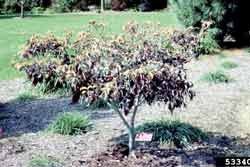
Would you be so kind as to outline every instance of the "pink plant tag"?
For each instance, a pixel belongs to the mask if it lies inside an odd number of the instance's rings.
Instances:
[[[152,141],[153,135],[152,133],[140,133],[136,135],[135,140],[135,141],[142,142],[148,142]]]

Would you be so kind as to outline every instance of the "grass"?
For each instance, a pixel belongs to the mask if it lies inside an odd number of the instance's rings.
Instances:
[[[204,81],[212,83],[227,83],[232,81],[234,80],[223,71],[219,70],[218,70],[214,72],[209,72],[203,75],[201,79],[203,81]]]
[[[226,61],[222,63],[221,66],[225,69],[233,69],[238,67],[238,64],[234,63],[235,62]]]
[[[84,30],[84,26],[91,20],[96,20],[104,23],[108,26],[106,32],[110,34],[115,34],[121,31],[124,24],[131,20],[135,20],[141,23],[147,21],[160,22],[164,26],[181,27],[177,20],[175,15],[170,12],[165,11],[163,12],[152,12],[148,13],[130,12],[107,12],[102,14],[92,13],[87,12],[83,14],[67,14],[47,15],[29,16],[23,19],[18,18],[14,17],[0,17],[0,23],[1,27],[0,32],[0,80],[12,79],[23,76],[11,66],[11,61],[12,59],[20,49],[20,48],[26,41],[31,35],[36,33],[43,34],[47,33],[48,31],[53,32],[57,35],[61,35],[68,30],[73,31],[73,34]]]
[[[50,157],[42,155],[44,156],[42,156],[41,155],[33,157],[31,161],[29,163],[28,167],[61,167],[62,165],[56,160],[50,158]]]
[[[75,135],[88,132],[92,127],[92,125],[88,117],[79,112],[69,112],[61,115],[49,126],[48,130],[54,133],[56,133],[64,135]]]
[[[220,59],[224,59],[228,57],[225,55],[225,54],[221,52],[222,53],[217,54],[217,55]]]
[[[248,46],[246,49],[245,47],[245,52],[248,53],[250,53],[250,48]]]
[[[51,90],[48,91],[47,88],[48,90],[48,86],[44,83],[40,83],[42,84],[38,84],[36,87],[32,87],[32,88],[36,94],[39,94],[41,96],[49,95],[60,96],[68,96],[72,93],[71,92],[70,88],[67,87],[59,88]]]
[[[187,123],[183,123],[179,121],[165,120],[158,120],[160,121],[155,121],[146,123],[138,127],[137,128],[137,132],[142,132],[153,133],[153,141],[159,142],[162,143],[174,143],[175,146],[180,147],[185,147],[189,145],[191,143],[201,141],[206,139],[207,138],[207,134],[201,130]]]
[[[27,91],[20,93],[17,98],[17,101],[20,102],[25,102],[32,101],[37,99],[37,96],[35,95],[34,94],[32,91]]]
[[[104,99],[100,99],[96,101],[92,104],[90,106],[89,104],[89,109],[92,110],[107,109],[109,109],[109,107],[107,103]]]

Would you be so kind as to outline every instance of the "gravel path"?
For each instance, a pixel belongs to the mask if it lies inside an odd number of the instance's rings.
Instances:
[[[107,146],[111,144],[112,137],[118,137],[125,132],[122,124],[119,118],[117,118],[116,114],[106,110],[94,111],[85,110],[81,105],[70,105],[70,98],[51,98],[39,99],[31,102],[19,103],[16,100],[19,93],[26,89],[24,80],[0,81],[0,127],[4,128],[5,137],[0,140],[0,166],[7,167],[25,167],[32,158],[37,155],[47,155],[55,158],[64,163],[65,167],[79,166],[80,161],[96,153],[106,150]],[[188,66],[190,78],[195,81],[195,90],[197,94],[196,98],[188,106],[188,108],[177,111],[174,116],[170,116],[164,105],[144,106],[140,108],[141,111],[138,116],[138,124],[148,120],[159,119],[165,117],[183,120],[210,132],[214,132],[221,133],[228,136],[236,136],[245,137],[250,134],[250,93],[249,89],[250,85],[250,55],[235,55],[224,58],[214,57],[204,58],[203,60],[191,62]],[[53,121],[60,113],[74,110],[80,110],[90,115],[95,127],[93,131],[85,135],[73,136],[74,137],[50,134],[43,132],[51,121]],[[225,61],[231,61],[237,63],[240,67],[230,70],[224,70],[236,81],[226,84],[212,84],[201,82],[200,79],[203,74],[220,68],[220,64]],[[242,146],[239,151],[244,151],[244,153],[250,156],[250,152],[246,147]],[[234,52],[231,54],[240,54]]]

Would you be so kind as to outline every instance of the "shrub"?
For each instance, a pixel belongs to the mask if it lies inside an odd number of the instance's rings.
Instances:
[[[232,36],[236,40],[239,42],[245,41],[243,40],[247,38],[249,42],[249,36],[247,33],[250,29],[250,22],[245,21],[245,16],[249,15],[249,11],[248,7],[250,3],[249,1],[239,0],[238,1],[232,0],[172,0],[172,3],[177,12],[179,19],[187,26],[202,27],[202,21],[213,21],[212,28],[218,28],[219,30],[216,37],[219,42],[223,42],[223,39],[228,35]]]
[[[56,10],[54,8],[50,7],[51,8],[47,8],[44,10],[44,14],[55,14],[56,12]]]
[[[222,63],[221,66],[226,69],[233,69],[238,67],[238,64],[234,63],[235,62],[226,61]]]
[[[201,54],[213,54],[218,52],[219,48],[219,46],[215,38],[216,38],[216,34],[218,30],[216,29],[209,29],[208,31],[201,35],[201,36],[199,40],[198,52]]]
[[[11,14],[21,12],[21,15],[23,18],[24,14],[21,9],[22,7],[24,10],[25,11],[33,11],[34,8],[34,12],[38,12],[38,8],[40,11],[40,7],[41,8],[43,4],[42,5],[42,1],[36,0],[4,0],[2,1],[3,5],[3,11],[4,9],[5,13],[9,13]],[[0,0],[0,4],[1,6],[1,2]],[[34,13],[37,14],[39,13]]]
[[[91,129],[92,125],[88,117],[78,112],[72,112],[70,113],[65,113],[58,117],[56,121],[49,126],[48,130],[54,133],[58,133],[64,135],[75,135],[88,132]]]
[[[178,147],[188,146],[191,143],[202,141],[206,139],[207,137],[206,133],[201,130],[198,128],[194,127],[190,124],[184,123],[177,121],[163,120],[159,120],[161,121],[157,121],[149,122],[137,127],[137,129],[136,129],[138,133],[144,132],[153,134],[153,141],[164,143],[173,143]]]
[[[250,53],[250,48],[248,47],[243,50],[248,54]]]
[[[129,132],[129,146],[130,154],[134,149],[134,141],[135,137],[134,130],[134,124],[137,111],[139,106],[143,103],[151,104],[158,101],[165,102],[171,112],[173,112],[175,108],[184,107],[188,101],[194,97],[194,93],[192,90],[193,84],[188,81],[184,64],[188,62],[196,53],[198,41],[198,37],[190,31],[177,31],[170,29],[163,28],[153,24],[148,24],[140,25],[134,22],[127,24],[124,28],[124,33],[111,37],[104,34],[104,25],[91,20],[90,25],[93,29],[80,33],[76,40],[67,37],[63,41],[53,38],[45,41],[38,38],[35,43],[29,41],[27,45],[20,55],[20,60],[16,66],[20,69],[24,70],[35,86],[41,83],[48,83],[52,81],[53,88],[57,88],[64,84],[71,88],[72,94],[72,101],[75,102],[82,100],[88,104],[92,104],[100,99],[104,99],[107,102],[108,106],[117,112]],[[130,115],[132,119],[127,119]],[[26,54],[27,52],[32,54]]]
[[[55,0],[51,1],[43,0],[1,0],[0,3],[0,10],[1,8],[5,11],[13,14],[14,13],[20,12],[21,8],[20,2],[24,2],[23,8],[24,6],[25,11],[31,11],[32,14],[38,14],[43,13],[44,9],[46,9],[46,13],[63,12],[71,12],[75,6],[76,6],[79,1],[80,0]]]
[[[69,64],[69,56],[65,49],[65,45],[63,41],[58,39],[52,34],[48,34],[48,35],[43,37],[39,36],[34,36],[28,41],[26,46],[25,46],[23,51],[21,51],[21,58],[18,64],[16,64],[16,68],[25,71],[29,79],[31,80],[33,85],[35,86],[40,82],[40,90],[45,93],[53,93],[64,88],[65,92],[71,92],[69,87],[64,80],[64,75],[61,79],[57,72],[56,68],[64,64]]]
[[[40,14],[44,13],[44,8],[40,7],[34,7],[31,9],[31,13],[34,14]]]
[[[62,167],[62,164],[56,160],[51,158],[47,156],[43,156],[39,155],[40,156],[36,156],[32,158],[32,159],[29,163],[28,167]]]
[[[209,82],[216,83],[227,83],[231,81],[233,81],[233,79],[222,71],[218,70],[219,71],[211,72],[210,72],[206,74],[202,77],[202,80]]]
[[[224,53],[222,52],[217,55],[219,57],[217,58],[223,59],[227,58],[227,55]]]
[[[4,6],[5,0],[0,0],[0,14],[4,13]]]
[[[25,102],[32,101],[36,99],[37,99],[37,95],[36,97],[31,91],[26,91],[18,95],[17,100],[17,101],[21,102]]]
[[[191,26],[198,27],[202,28],[202,21],[207,21],[211,19],[212,20],[216,22],[219,22],[223,20],[223,13],[225,10],[223,4],[218,0],[208,0],[210,1],[204,0],[172,0],[171,3],[175,10],[179,18],[184,24],[184,25],[188,27]]]
[[[103,99],[98,99],[98,100],[92,103],[89,107],[89,108],[93,110],[100,109],[109,109],[109,107],[107,103],[108,102]]]
[[[53,4],[53,8],[54,8],[56,12],[70,12],[74,9],[73,8],[77,3],[78,2],[80,1],[78,0],[55,0],[57,1]]]
[[[123,10],[129,6],[126,5],[128,5],[126,1],[124,0],[112,0],[111,3],[112,10],[120,11]]]

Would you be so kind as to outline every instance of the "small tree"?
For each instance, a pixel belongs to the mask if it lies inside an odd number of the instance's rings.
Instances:
[[[139,65],[131,66],[127,69],[124,69],[119,65],[104,75],[98,80],[91,79],[90,82],[93,81],[89,86],[84,86],[80,88],[82,95],[91,102],[93,102],[100,98],[105,99],[108,103],[108,104],[119,116],[128,130],[129,140],[129,152],[132,153],[135,147],[135,120],[138,108],[141,104],[146,103],[151,104],[157,101],[167,103],[170,111],[173,112],[174,109],[185,105],[185,96],[192,98],[194,93],[190,89],[193,85],[185,80],[186,76],[181,63],[177,61],[176,68],[172,58],[167,60],[173,63],[167,63],[161,60],[147,60],[143,63]],[[98,68],[100,62],[94,62],[93,69]],[[114,76],[111,74],[113,70],[120,71]],[[131,112],[131,118],[127,117]]]
[[[71,78],[71,80],[75,88],[73,91],[73,101],[78,100],[80,96],[90,104],[100,99],[104,99],[113,110],[118,114],[128,131],[129,141],[129,154],[133,153],[135,146],[135,120],[139,106],[145,103],[150,105],[155,102],[165,102],[172,113],[175,108],[181,107],[186,105],[186,101],[193,98],[194,94],[192,90],[192,83],[188,82],[185,69],[183,65],[187,62],[188,52],[185,43],[190,43],[195,44],[192,37],[187,40],[183,34],[169,39],[155,32],[154,28],[145,26],[140,29],[138,24],[134,23],[130,23],[124,28],[128,36],[121,36],[113,42],[109,43],[105,40],[96,42],[91,53],[77,65],[78,69],[74,72],[80,76]],[[175,42],[182,40],[182,48],[175,47],[175,45],[169,44],[170,40],[176,40]],[[182,54],[186,54],[184,57]]]
[[[26,71],[29,78],[35,86],[39,83],[45,84],[50,90],[54,90],[66,84],[71,88],[73,94],[72,101],[77,102],[81,99],[91,104],[101,99],[106,101],[110,107],[118,114],[128,131],[129,139],[129,150],[130,154],[135,150],[135,121],[139,106],[145,103],[150,105],[156,102],[162,102],[167,104],[171,113],[175,109],[186,105],[187,101],[193,98],[192,83],[188,81],[184,65],[193,54],[199,40],[189,32],[188,33],[163,29],[157,25],[151,24],[146,24],[142,26],[132,22],[124,27],[125,31],[122,35],[111,37],[107,37],[103,36],[103,25],[92,21],[91,24],[95,30],[94,32],[86,32],[80,33],[76,41],[72,43],[58,40],[53,36],[49,36],[44,38],[34,37],[30,40],[21,55],[22,58],[17,67]],[[70,50],[76,54],[70,57],[66,50]]]
[[[20,17],[23,18],[24,18],[24,10],[25,6],[31,4],[32,2],[32,0],[7,0],[5,1],[5,5],[6,7],[11,6],[9,7],[18,6],[20,9]]]

